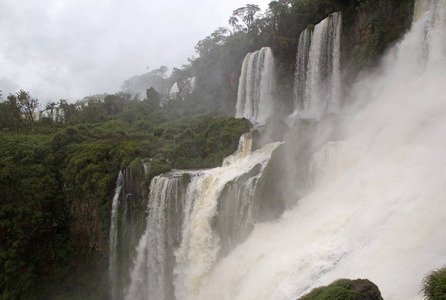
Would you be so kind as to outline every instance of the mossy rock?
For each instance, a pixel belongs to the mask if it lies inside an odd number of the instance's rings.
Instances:
[[[298,299],[299,300],[383,300],[379,288],[372,282],[366,279],[358,279],[354,280],[344,279],[340,279],[327,286],[323,287],[319,287],[314,289],[308,294]]]

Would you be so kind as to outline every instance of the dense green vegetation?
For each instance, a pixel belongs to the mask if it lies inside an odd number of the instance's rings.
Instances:
[[[433,271],[424,278],[422,286],[422,292],[425,299],[432,300],[442,300],[446,299],[446,267]]]
[[[33,100],[33,104],[37,109],[39,101],[23,91],[10,95],[0,108],[1,115],[11,115],[12,110],[22,112],[17,118],[1,119],[0,146],[0,270],[0,287],[3,299],[33,298],[46,283],[68,275],[73,270],[82,270],[84,262],[99,269],[105,267],[111,198],[118,170],[127,166],[135,168],[142,158],[152,158],[148,179],[172,168],[195,168],[219,166],[224,157],[236,150],[240,135],[250,130],[250,124],[244,119],[235,119],[190,103],[175,102],[163,107],[159,106],[160,95],[154,89],[148,89],[147,98],[141,100],[124,93],[106,95],[103,100],[91,97],[79,107],[71,104],[57,120],[49,114],[38,121],[32,116],[37,110],[29,111],[28,102],[16,100],[25,96]]]
[[[227,117],[234,113],[241,64],[245,54],[270,45],[277,60],[278,81],[277,100],[288,106],[292,97],[295,59],[298,38],[301,31],[316,24],[335,11],[343,11],[344,38],[343,64],[350,67],[355,73],[375,65],[377,59],[389,45],[399,39],[409,26],[413,0],[394,1],[390,0],[279,0],[271,2],[267,11],[262,13],[256,5],[250,4],[234,10],[228,21],[231,28],[219,28],[198,43],[196,47],[198,56],[180,68],[174,68],[171,75],[167,76],[167,68],[163,66],[146,74],[132,77],[122,84],[123,91],[112,95],[99,95],[87,97],[74,104],[63,99],[40,106],[39,100],[22,90],[5,98],[0,98],[0,299],[34,299],[44,294],[47,299],[59,295],[63,299],[104,297],[107,293],[107,278],[103,276],[107,266],[109,218],[112,195],[118,170],[129,166],[134,170],[142,168],[142,161],[150,159],[151,167],[142,186],[146,194],[151,177],[174,168],[193,168],[214,167],[220,165],[223,158],[235,150],[240,134],[249,130],[250,125],[246,120]],[[196,77],[197,87],[192,92],[173,97],[162,93],[176,82],[184,84],[190,77]]]

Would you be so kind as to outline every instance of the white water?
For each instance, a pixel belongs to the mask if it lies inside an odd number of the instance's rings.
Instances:
[[[193,77],[189,79],[190,85],[190,92],[193,92],[196,88],[196,77]]]
[[[311,167],[315,181],[315,189],[277,222],[257,224],[250,237],[220,262],[204,280],[197,299],[295,299],[315,287],[328,284],[339,278],[368,278],[377,284],[385,300],[418,299],[422,278],[429,272],[446,264],[446,192],[446,97],[444,91],[446,76],[446,0],[431,0],[424,6],[431,10],[421,14],[404,39],[384,61],[382,72],[366,79],[356,85],[350,96],[363,106],[344,127],[344,140],[328,143],[313,156]]]
[[[251,154],[252,142],[252,136],[250,132],[249,133],[245,133],[241,135],[237,151],[232,155],[229,156],[224,159],[222,165],[225,166],[236,163],[236,161],[242,158],[244,158]]]
[[[221,198],[221,194],[226,185],[236,182],[243,176],[248,176],[248,180],[241,182],[239,189],[246,192],[243,202],[252,202],[256,183],[269,160],[272,152],[280,143],[269,144],[250,154],[251,136],[241,137],[239,149],[231,161],[227,161],[225,166],[208,170],[192,171],[176,171],[168,174],[155,177],[151,183],[148,208],[147,227],[139,243],[133,269],[131,273],[131,283],[125,294],[125,299],[173,299],[191,299],[195,298],[206,276],[216,262],[221,247],[225,245],[220,240],[217,230],[221,233],[226,241],[232,233],[223,228],[216,228],[214,222],[222,212],[217,212],[218,206],[222,205],[221,201],[238,200]],[[248,225],[250,213],[244,211],[252,208],[253,204],[247,203],[239,208],[240,216],[235,218],[240,226],[236,228],[237,232],[245,230]],[[255,176],[247,175],[258,165],[262,166]],[[185,177],[190,177],[190,183],[181,183]],[[226,223],[220,222],[224,227]],[[232,207],[229,203],[226,207]]]
[[[340,74],[340,46],[341,28],[342,22],[340,13],[334,13],[315,26],[313,30],[307,29],[301,33],[297,50],[296,60],[295,83],[295,114],[301,117],[307,117],[318,118],[324,113],[338,112],[340,107],[340,93],[341,89]]]
[[[120,171],[117,179],[116,184],[115,192],[112,203],[111,217],[110,224],[109,247],[109,268],[110,282],[112,289],[112,299],[115,299],[115,289],[117,285],[117,280],[116,259],[117,237],[118,208],[120,194],[124,181],[123,173]]]
[[[196,77],[190,77],[192,78],[188,78],[180,80],[174,83],[171,88],[169,92],[169,98],[172,100],[180,99],[181,100],[185,100],[186,96],[190,94],[195,90],[196,86]]]
[[[169,97],[171,98],[175,98],[177,94],[181,93],[180,92],[179,87],[177,82],[175,82],[172,86],[169,92]]]
[[[254,167],[260,163],[263,169],[269,160],[272,152],[278,145],[278,143],[267,145],[245,158],[240,159],[227,166],[204,171],[203,176],[198,177],[191,182],[188,192],[193,193],[193,196],[188,198],[190,202],[186,202],[186,206],[191,208],[186,210],[186,214],[183,227],[183,235],[180,247],[176,253],[177,266],[175,269],[176,278],[175,285],[175,294],[178,299],[194,299],[202,286],[206,276],[212,268],[217,259],[217,255],[220,247],[219,240],[212,226],[212,222],[217,213],[218,198],[221,192],[227,183],[250,171]]]
[[[255,52],[248,53],[243,61],[238,90],[238,96],[236,106],[236,117],[240,118],[244,117],[250,120],[254,124],[264,125],[273,112],[273,94],[275,87],[275,64],[272,52],[269,47],[265,47]]]
[[[178,197],[179,177],[170,178],[172,177],[165,177],[157,177],[152,180],[150,187],[150,191],[148,207],[148,213],[146,230],[141,238],[136,250],[136,256],[133,269],[131,273],[131,284],[126,294],[125,299],[148,299],[149,296],[158,299],[169,299],[167,292],[170,287],[168,281],[169,257],[173,252],[169,247],[172,241],[169,231],[171,230],[169,222],[169,218],[177,217],[173,211],[168,211],[169,205],[173,205]]]

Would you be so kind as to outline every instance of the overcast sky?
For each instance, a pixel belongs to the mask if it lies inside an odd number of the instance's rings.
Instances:
[[[198,41],[204,38],[221,26],[228,27],[227,21],[234,10],[248,3],[256,4],[265,11],[270,0],[71,0],[0,0],[0,87],[4,100],[9,93],[14,93],[21,89],[28,91],[43,104],[63,98],[73,102],[88,95],[118,92],[123,81],[133,76],[145,73],[147,65],[151,70],[165,64],[170,69],[188,63],[187,59],[197,54],[194,48]]]

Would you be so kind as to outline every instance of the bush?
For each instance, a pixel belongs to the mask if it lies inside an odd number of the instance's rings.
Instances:
[[[149,182],[156,176],[161,174],[164,173],[170,172],[172,168],[171,167],[170,165],[165,163],[154,161],[152,161],[150,168],[147,174],[146,175],[146,181]]]
[[[361,300],[365,299],[372,300],[382,300],[381,294],[378,288],[375,284],[370,281],[366,279],[358,279],[354,280],[344,279],[340,279],[327,286],[314,289],[308,294],[298,299],[299,300]]]
[[[424,278],[422,285],[422,292],[425,299],[434,300],[442,300],[446,299],[446,267],[433,271]]]

